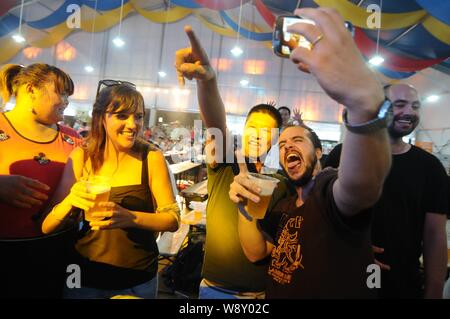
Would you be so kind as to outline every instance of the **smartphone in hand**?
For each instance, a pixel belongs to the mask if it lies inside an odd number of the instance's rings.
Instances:
[[[287,31],[288,26],[297,23],[306,23],[310,24],[315,25],[315,21],[296,16],[282,15],[277,17],[274,27],[273,34],[272,45],[274,53],[279,56],[285,58],[289,58],[292,51],[296,48],[300,46],[308,49],[312,49],[311,43],[303,36],[298,34],[294,34]],[[346,28],[351,32],[353,37],[354,30],[353,26],[350,22],[345,22]]]

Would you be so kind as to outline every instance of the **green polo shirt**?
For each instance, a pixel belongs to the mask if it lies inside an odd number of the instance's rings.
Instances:
[[[259,292],[265,290],[268,259],[255,263],[250,262],[245,255],[241,246],[238,234],[238,210],[236,204],[231,201],[229,197],[229,189],[234,177],[232,164],[222,164],[213,169],[209,165],[207,170],[208,176],[208,200],[206,220],[206,232],[205,255],[202,273],[203,278],[219,285],[226,289],[244,292]],[[279,183],[273,195],[276,202],[287,195],[287,190],[284,178],[280,175],[276,175],[276,177],[284,181]]]

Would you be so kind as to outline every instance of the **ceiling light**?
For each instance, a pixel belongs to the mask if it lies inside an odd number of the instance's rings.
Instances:
[[[437,95],[431,95],[427,97],[426,100],[428,102],[437,102],[435,101],[439,100],[439,96]]]
[[[376,55],[372,57],[369,61],[370,64],[377,66],[381,65],[384,61],[384,58],[378,55]]]
[[[25,42],[25,38],[20,34],[15,34],[11,37],[16,41],[14,42],[21,43]]]
[[[239,57],[243,52],[243,51],[240,47],[236,46],[231,50],[231,52],[235,57]]]
[[[118,47],[122,47],[125,43],[120,37],[117,37],[113,39],[113,43]]]
[[[242,79],[240,82],[241,86],[247,86],[249,83],[249,81],[245,79]]]

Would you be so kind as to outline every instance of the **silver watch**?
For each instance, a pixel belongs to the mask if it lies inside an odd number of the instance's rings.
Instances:
[[[350,132],[358,134],[368,134],[387,127],[392,123],[393,118],[393,114],[391,101],[386,97],[381,105],[378,113],[376,118],[365,123],[352,125],[348,123],[347,114],[347,109],[344,109],[343,114],[343,121],[346,127]]]

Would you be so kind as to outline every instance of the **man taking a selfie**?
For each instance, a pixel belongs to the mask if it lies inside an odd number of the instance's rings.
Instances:
[[[316,164],[321,155],[320,144],[312,130],[303,125],[286,127],[279,137],[280,163],[296,190],[296,194],[279,200],[262,221],[250,220],[239,213],[239,236],[244,253],[253,263],[270,256],[266,298],[370,298],[376,295],[376,278],[372,281],[370,277],[374,261],[369,235],[371,212],[370,208],[379,198],[384,180],[389,171],[391,160],[387,129],[391,107],[390,101],[385,98],[383,88],[362,58],[339,14],[333,8],[297,9],[294,14],[314,20],[316,25],[297,23],[288,27],[289,32],[305,36],[312,44],[311,50],[298,46],[289,57],[301,69],[308,69],[329,96],[346,107],[344,119],[347,129],[339,171],[333,170],[320,171]],[[259,190],[242,167],[230,188],[230,199],[238,204],[247,201],[260,202]]]

